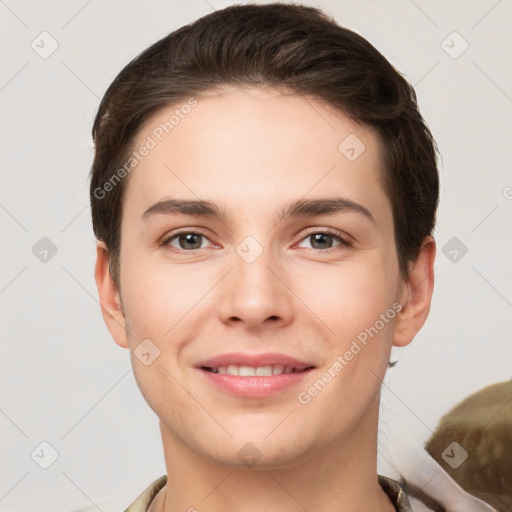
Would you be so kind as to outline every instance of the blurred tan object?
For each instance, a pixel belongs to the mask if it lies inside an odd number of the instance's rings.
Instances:
[[[468,493],[491,505],[500,512],[510,512],[512,508],[512,380],[489,386],[471,395],[442,417],[434,434],[427,443],[425,449],[453,479],[461,487]]]

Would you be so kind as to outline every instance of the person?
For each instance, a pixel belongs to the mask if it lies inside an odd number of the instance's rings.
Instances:
[[[126,512],[225,511],[407,511],[412,509],[404,485],[377,473],[377,436],[381,382],[388,367],[391,347],[409,345],[427,319],[433,290],[434,230],[439,191],[436,143],[418,108],[414,87],[365,39],[313,7],[276,3],[237,5],[213,12],[157,41],[130,62],[113,81],[101,101],[93,126],[95,148],[90,187],[93,228],[98,241],[95,275],[104,320],[116,344],[129,350],[136,381],[147,403],[158,416],[167,472],[139,495]]]

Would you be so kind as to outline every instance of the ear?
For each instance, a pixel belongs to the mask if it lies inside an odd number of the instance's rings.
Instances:
[[[110,272],[108,261],[108,250],[104,242],[100,241],[96,245],[97,255],[95,270],[95,279],[98,290],[102,314],[106,325],[114,340],[120,347],[128,348],[128,344],[126,328],[126,322],[121,300],[120,294]]]
[[[434,283],[434,275],[433,268],[436,249],[435,240],[430,236],[426,236],[423,241],[417,259],[409,264],[409,275],[407,279],[403,281],[400,299],[401,309],[396,317],[395,327],[393,337],[393,346],[406,346],[411,342],[424,324],[427,318],[429,313]]]

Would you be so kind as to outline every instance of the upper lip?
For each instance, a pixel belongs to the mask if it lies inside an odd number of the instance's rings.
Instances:
[[[295,368],[310,367],[314,366],[309,362],[300,360],[283,354],[275,353],[252,354],[236,353],[225,353],[199,362],[196,366],[198,367],[215,368],[232,365],[241,366],[258,367],[278,365]]]

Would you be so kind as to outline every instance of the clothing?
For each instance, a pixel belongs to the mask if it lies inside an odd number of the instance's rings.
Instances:
[[[389,478],[379,475],[378,476],[379,483],[394,505],[397,512],[413,512],[408,498],[398,482]],[[167,476],[165,475],[156,480],[138,496],[136,500],[124,511],[126,512],[146,512],[149,506],[156,495],[167,483]]]

